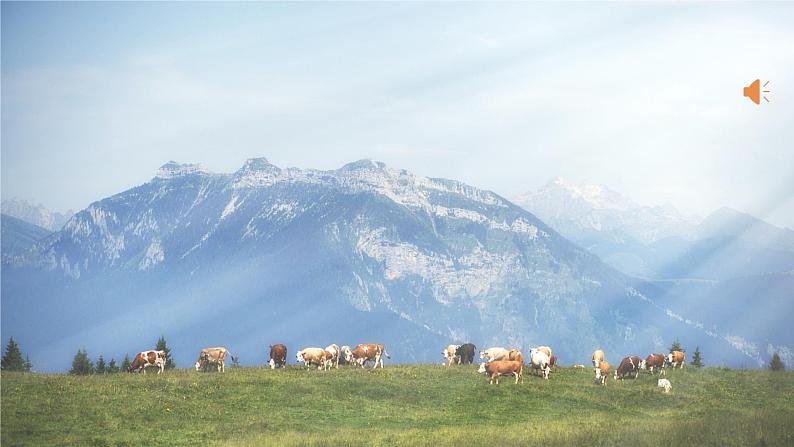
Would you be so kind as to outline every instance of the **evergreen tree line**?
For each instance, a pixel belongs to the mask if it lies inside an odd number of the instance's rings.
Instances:
[[[13,337],[10,337],[6,350],[0,362],[0,368],[4,371],[9,371],[30,372],[32,369],[32,364],[28,355],[23,360],[22,352]]]

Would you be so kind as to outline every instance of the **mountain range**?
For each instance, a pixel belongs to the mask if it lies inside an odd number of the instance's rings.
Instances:
[[[535,215],[499,195],[452,180],[422,177],[366,159],[329,171],[278,167],[259,157],[249,160],[235,173],[213,173],[198,164],[165,163],[151,181],[96,202],[72,216],[62,228],[9,257],[4,225],[2,292],[2,335],[24,341],[36,367],[42,370],[64,370],[78,347],[116,358],[150,347],[159,335],[166,335],[178,364],[191,364],[200,347],[223,344],[249,364],[263,364],[269,344],[285,342],[293,353],[299,346],[383,342],[397,362],[441,362],[440,349],[448,343],[471,341],[479,346],[504,345],[525,348],[542,343],[552,345],[563,363],[585,363],[594,348],[605,348],[611,361],[629,354],[662,351],[677,337],[688,346],[697,344],[715,363],[757,366],[769,358],[767,346],[781,350],[794,345],[792,333],[761,334],[734,330],[732,314],[704,323],[702,308],[678,309],[687,300],[670,294],[695,293],[680,283],[638,280],[603,261],[589,246],[580,247],[560,222]],[[668,210],[660,211],[689,226],[684,235],[662,221],[656,229],[636,227],[631,237],[645,244],[671,237],[687,239],[701,223]],[[777,325],[792,309],[789,301],[767,316],[771,325]],[[618,228],[602,220],[601,228]]]
[[[74,213],[71,209],[63,213],[48,210],[48,209],[41,204],[18,198],[11,198],[13,199],[1,201],[0,208],[5,215],[17,218],[26,222],[50,231],[58,231],[63,225]]]

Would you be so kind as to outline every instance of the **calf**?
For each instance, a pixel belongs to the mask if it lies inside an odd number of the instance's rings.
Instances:
[[[163,373],[167,357],[165,351],[151,351],[143,351],[137,354],[128,368],[129,373],[141,371],[146,375],[146,367],[151,366],[155,366],[159,368],[157,374]]]
[[[270,356],[269,365],[271,369],[275,369],[277,367],[284,367],[287,362],[287,347],[282,344],[270,345]]]
[[[595,377],[595,382],[605,386],[606,382],[606,378],[608,377],[610,366],[608,362],[604,360],[600,360],[598,366],[594,367]]]
[[[667,379],[659,379],[657,383],[657,386],[661,391],[665,393],[669,393],[672,387],[671,382]]]
[[[493,384],[495,379],[497,385],[499,382],[499,376],[515,376],[515,383],[517,384],[521,380],[523,384],[523,363],[519,361],[502,360],[485,363],[481,363],[478,372],[485,374],[490,378],[490,384]]]
[[[630,356],[626,357],[622,360],[614,374],[614,380],[619,380],[617,379],[623,380],[625,377],[633,375],[633,378],[636,379],[638,375],[641,361],[640,357],[636,356]]]
[[[474,355],[476,350],[476,346],[471,343],[466,343],[457,348],[456,353],[459,358],[459,364],[472,364],[474,360]]]
[[[460,364],[460,358],[457,354],[457,350],[460,346],[451,344],[446,347],[442,352],[442,354],[445,360],[445,366],[450,366],[453,364]]]

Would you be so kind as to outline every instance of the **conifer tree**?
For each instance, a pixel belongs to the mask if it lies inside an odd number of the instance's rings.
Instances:
[[[129,370],[131,363],[128,354],[127,355],[126,353],[121,366],[121,370],[125,372],[129,371]]]
[[[119,368],[114,358],[111,358],[111,359],[108,365],[107,372],[113,374],[113,373],[117,373],[119,372]]]
[[[22,357],[22,355],[18,345],[12,336],[8,342],[6,350],[0,362],[0,369],[7,371],[26,371],[26,364]]]
[[[79,350],[74,357],[72,364],[72,368],[68,373],[75,375],[88,375],[94,373],[94,366],[90,360],[85,350]]]
[[[780,358],[779,353],[775,352],[770,362],[769,366],[769,370],[774,371],[781,371],[785,370],[785,366]]]
[[[676,339],[673,343],[670,348],[670,349],[671,354],[673,351],[683,351],[683,350],[680,343],[678,339]]]
[[[98,374],[104,374],[108,372],[106,363],[102,355],[100,355],[96,363],[95,369],[95,373]]]
[[[696,348],[693,354],[692,362],[691,363],[693,367],[700,368],[704,366],[703,364],[701,352],[699,350],[699,346],[696,346]]]

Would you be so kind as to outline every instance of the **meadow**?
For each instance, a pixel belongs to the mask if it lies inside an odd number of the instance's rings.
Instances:
[[[200,373],[183,368],[159,374],[120,374],[82,377],[52,374],[2,373],[2,446],[197,446],[332,445],[589,445],[750,445],[755,446],[794,445],[794,373],[710,368],[669,371],[667,376],[674,388],[667,396],[656,389],[656,378],[644,373],[639,379],[617,382],[610,378],[606,387],[594,385],[591,369],[558,368],[547,382],[526,373],[523,384],[504,377],[499,385],[490,385],[474,366],[388,365],[381,371],[344,368],[328,371],[307,370],[294,366],[279,370],[252,368],[227,369],[225,373]]]

